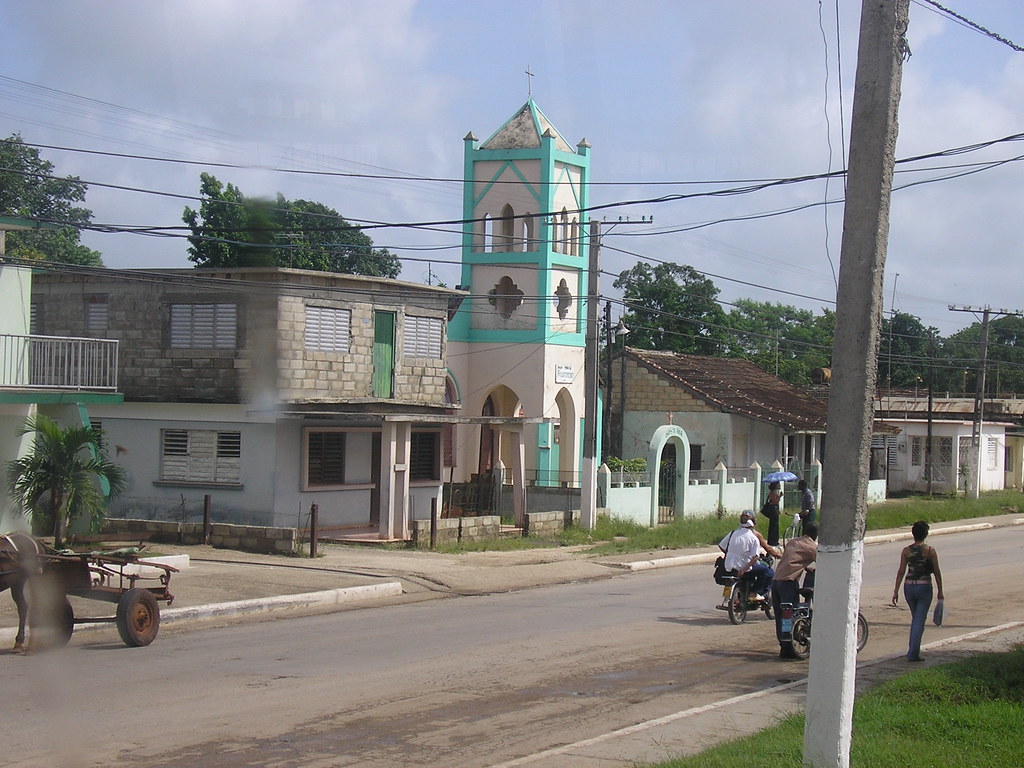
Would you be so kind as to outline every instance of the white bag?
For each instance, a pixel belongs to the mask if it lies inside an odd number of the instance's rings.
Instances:
[[[944,619],[944,599],[938,599],[933,612],[933,623],[937,626],[941,626]]]

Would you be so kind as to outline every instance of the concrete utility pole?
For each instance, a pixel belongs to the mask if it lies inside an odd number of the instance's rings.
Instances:
[[[863,0],[853,109],[828,416],[828,460],[825,466],[818,557],[815,609],[818,619],[810,662],[803,763],[818,768],[848,768],[854,696],[856,623],[863,564],[863,538],[865,523],[884,272],[902,64],[908,52],[905,36],[910,0]]]
[[[596,525],[597,463],[598,382],[599,348],[599,260],[601,225],[593,219],[590,223],[589,244],[588,287],[586,310],[585,360],[584,365],[584,424],[581,485],[581,528],[592,531]]]

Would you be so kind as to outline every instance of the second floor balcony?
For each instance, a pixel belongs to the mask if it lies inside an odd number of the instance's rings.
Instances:
[[[68,390],[102,392],[114,392],[117,388],[118,362],[118,344],[117,340],[29,335],[0,334],[0,388],[24,390]]]

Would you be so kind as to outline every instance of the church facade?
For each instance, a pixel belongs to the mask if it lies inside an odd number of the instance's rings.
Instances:
[[[471,133],[464,138],[464,187],[461,286],[468,294],[448,328],[447,360],[463,419],[456,442],[458,476],[464,479],[502,467],[515,474],[516,483],[573,487],[579,484],[582,451],[588,236],[585,215],[588,204],[590,149],[585,139],[571,146],[531,99],[484,142]]]

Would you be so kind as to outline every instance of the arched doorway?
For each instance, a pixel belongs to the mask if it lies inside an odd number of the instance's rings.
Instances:
[[[557,467],[559,485],[575,487],[579,484],[579,473],[577,472],[578,440],[579,429],[575,404],[570,393],[564,387],[556,395],[555,402],[558,409],[559,423],[553,426],[552,449],[552,466]]]
[[[492,471],[499,460],[506,467],[511,466],[512,458],[510,454],[511,448],[505,434],[487,424],[481,426],[480,438],[479,473],[483,474]],[[500,385],[490,392],[485,400],[481,413],[482,416],[513,417],[520,414],[521,406],[520,400],[516,393],[504,385]]]
[[[663,517],[677,519],[683,517],[685,494],[689,479],[690,447],[687,435],[683,429],[675,425],[664,425],[655,430],[650,442],[648,458],[648,469],[650,474],[651,494],[650,526],[657,526]],[[674,485],[671,494],[662,494],[662,487],[670,484]],[[663,476],[662,469],[669,466],[669,457],[674,465],[667,475]]]

